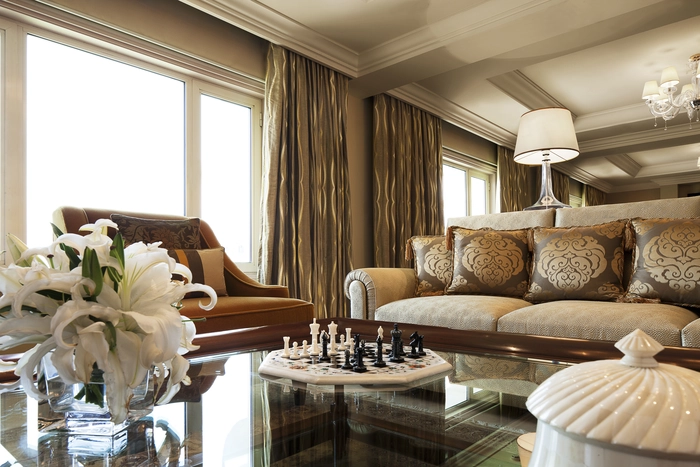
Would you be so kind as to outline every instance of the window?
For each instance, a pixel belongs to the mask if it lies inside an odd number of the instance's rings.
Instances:
[[[58,206],[68,205],[202,217],[209,223],[229,255],[246,273],[255,273],[259,220],[260,181],[261,137],[260,119],[262,90],[243,94],[220,78],[215,83],[191,70],[178,68],[144,57],[140,59],[63,36],[4,21],[0,17],[0,36],[2,40],[2,65],[7,82],[18,83],[16,95],[26,95],[25,101],[18,99],[4,106],[3,121],[7,138],[2,156],[3,182],[12,195],[2,197],[2,239],[8,231],[14,233],[32,246],[44,246],[52,240],[51,214]],[[8,126],[19,121],[23,123],[10,133]],[[3,96],[8,92],[3,82]]]
[[[443,149],[443,203],[446,226],[449,218],[471,215],[481,215],[491,212],[492,200],[494,196],[491,189],[493,185],[492,180],[495,174],[495,168],[481,161],[455,152],[448,149]]]

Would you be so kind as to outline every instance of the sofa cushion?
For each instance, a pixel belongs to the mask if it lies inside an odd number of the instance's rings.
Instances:
[[[450,282],[452,275],[452,253],[447,250],[445,236],[414,236],[409,239],[407,248],[411,248],[414,259],[414,264],[417,280],[416,291],[415,296],[421,296],[440,295],[444,294],[445,288]]]
[[[509,230],[524,229],[536,227],[553,227],[555,219],[555,209],[522,211],[488,214],[462,217],[448,218],[447,226],[457,226],[472,229],[490,228],[497,230]]]
[[[628,288],[627,298],[655,299],[665,303],[700,307],[700,217],[691,219],[635,219],[631,220],[635,236],[635,244],[632,276]]]
[[[180,249],[168,250],[168,255],[180,263],[189,268],[192,274],[192,283],[198,283],[207,285],[213,288],[218,296],[226,296],[227,292],[224,274],[224,247],[198,250],[190,249]],[[204,292],[191,292],[186,295],[187,298],[204,296]],[[173,275],[175,280],[183,280],[182,276],[178,275]]]
[[[146,243],[162,242],[161,247],[168,249],[201,249],[200,220],[196,218],[177,220],[155,219],[146,219],[117,214],[110,215],[112,221],[116,223],[126,246],[140,241]]]
[[[497,322],[501,317],[512,311],[531,304],[519,298],[474,295],[466,296],[456,296],[444,295],[442,296],[418,297],[394,301],[377,308],[375,315],[375,320],[410,323],[422,325],[439,326],[456,329],[473,330],[495,331]]]
[[[537,228],[533,230],[533,265],[528,292],[524,299],[535,302],[568,299],[599,300],[615,300],[624,294],[622,283],[624,256],[624,236],[626,223],[618,221],[589,227],[555,228]]]
[[[608,341],[616,341],[638,328],[651,336],[661,344],[667,346],[681,346],[681,329],[698,318],[693,312],[677,306],[662,304],[601,302],[577,300],[563,302],[559,301],[543,303],[513,311],[498,320],[498,331],[523,334]]]
[[[689,347],[700,348],[700,319],[696,319],[683,328],[682,333],[681,331],[682,345],[685,347]]]
[[[453,267],[452,280],[445,292],[449,294],[474,294],[508,296],[522,298],[527,290],[529,276],[528,271],[529,255],[528,242],[528,230],[499,231],[495,230],[474,230],[451,226],[449,230],[453,253]]]

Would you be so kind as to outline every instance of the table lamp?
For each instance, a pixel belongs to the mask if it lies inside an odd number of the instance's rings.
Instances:
[[[530,165],[542,165],[542,173],[540,199],[533,205],[523,210],[535,210],[553,208],[572,207],[557,200],[553,194],[551,178],[550,163],[556,163],[573,159],[579,155],[579,149],[570,111],[563,108],[544,108],[527,112],[521,116],[514,154],[514,162]]]

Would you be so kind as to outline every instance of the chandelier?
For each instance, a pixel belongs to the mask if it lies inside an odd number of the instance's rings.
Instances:
[[[700,54],[694,54],[688,59],[687,71],[691,76],[691,83],[683,85],[680,93],[676,95],[677,87],[680,81],[675,66],[667,67],[662,72],[659,86],[656,81],[649,81],[645,83],[642,96],[655,119],[656,127],[656,118],[660,117],[664,120],[665,128],[668,121],[672,119],[682,110],[686,111],[692,129],[692,121],[694,116],[700,122],[700,98],[698,94],[700,81],[698,65],[700,64]]]

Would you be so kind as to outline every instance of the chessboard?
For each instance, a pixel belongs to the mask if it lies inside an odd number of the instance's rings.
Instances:
[[[258,372],[262,375],[275,376],[281,378],[288,378],[293,381],[321,385],[403,385],[432,378],[446,374],[452,370],[452,365],[430,349],[423,349],[425,355],[415,358],[404,357],[404,362],[394,363],[385,358],[386,365],[382,367],[374,367],[372,358],[365,360],[366,372],[356,372],[351,369],[342,369],[345,359],[342,353],[336,356],[331,356],[331,362],[320,362],[318,357],[309,357],[293,360],[283,356],[284,350],[273,351],[268,354],[260,366]],[[404,347],[405,351],[411,352],[411,347]],[[368,356],[372,356],[372,349],[368,349]]]

